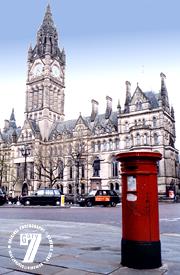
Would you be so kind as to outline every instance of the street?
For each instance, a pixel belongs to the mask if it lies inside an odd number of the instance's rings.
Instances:
[[[25,206],[17,207],[15,204],[10,207],[0,207],[0,219],[15,219],[38,220],[46,220],[57,221],[74,222],[91,223],[100,224],[104,224],[116,226],[121,226],[121,205],[114,208],[108,207],[94,207],[90,208],[76,207],[65,208],[49,207],[23,207]],[[180,234],[180,203],[159,203],[160,229],[161,234],[167,233],[172,234]]]
[[[36,271],[31,273],[44,275],[56,274],[64,274],[68,275],[75,274],[101,274],[110,274],[114,275],[125,274],[137,274],[135,270],[124,267],[120,265],[121,255],[121,238],[122,234],[121,217],[121,205],[115,207],[77,207],[73,206],[64,208],[60,207],[44,207],[34,206],[28,207],[13,205],[0,206],[0,220],[1,224],[0,231],[0,274],[17,274],[30,274],[29,272],[24,273],[23,269],[13,263],[9,257],[8,246],[10,236],[14,238],[10,248],[18,263],[23,263],[22,259],[26,253],[26,247],[20,245],[19,240],[19,229],[26,225],[29,229],[33,226],[39,226],[48,232],[48,236],[52,237],[54,243],[52,257],[49,263],[45,262],[42,268],[38,268],[38,273]],[[143,272],[138,270],[138,274],[163,274],[174,275],[179,274],[179,270],[180,266],[179,261],[180,248],[179,244],[180,230],[180,203],[159,203],[161,242],[163,267],[157,270]],[[47,240],[44,236],[42,243],[39,247],[35,264],[43,261],[48,252],[48,244]],[[13,236],[12,232],[16,232]]]

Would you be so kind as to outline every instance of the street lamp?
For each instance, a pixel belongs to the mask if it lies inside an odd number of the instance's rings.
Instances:
[[[27,144],[23,144],[25,145],[21,148],[20,149],[21,153],[25,160],[24,165],[24,182],[26,182],[27,178],[27,158],[30,154],[31,149],[30,148]]]

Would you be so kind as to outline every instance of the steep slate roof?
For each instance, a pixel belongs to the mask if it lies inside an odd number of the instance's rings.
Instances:
[[[9,124],[6,128],[5,127],[1,133],[1,140],[5,142],[6,143],[12,143],[13,141],[13,136],[19,137],[21,131],[21,127],[17,127],[16,125],[16,121],[14,113],[14,109],[12,109],[12,112],[10,116],[10,120],[7,120],[7,121]]]
[[[95,122],[91,122],[91,117],[89,116],[87,117],[83,117],[84,122],[87,127],[93,132],[94,127],[95,127],[99,124],[105,129],[106,129],[108,124],[110,123],[111,124],[117,129],[118,125],[117,112],[112,112],[109,118],[110,119],[105,119],[105,114],[103,114],[97,115],[94,121]],[[67,132],[72,133],[76,125],[78,119],[74,120],[70,120],[61,122],[57,122],[54,126],[52,130],[51,134],[49,138],[50,139],[52,138],[53,134],[63,134],[61,133]]]
[[[144,93],[145,95],[148,99],[151,105],[152,109],[160,107],[159,106],[159,101],[158,103],[159,94],[152,91],[149,91]]]

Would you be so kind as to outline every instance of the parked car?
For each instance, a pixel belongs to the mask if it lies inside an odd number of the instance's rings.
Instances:
[[[58,189],[47,188],[43,188],[38,190],[31,195],[23,196],[20,197],[20,203],[24,205],[60,205],[61,203],[61,196],[62,194],[60,190]]]
[[[2,189],[0,189],[0,205],[2,205],[6,203],[7,201],[7,197],[5,193],[5,192],[2,191]]]
[[[120,201],[120,197],[119,196],[115,191],[111,190],[92,190],[88,195],[83,197],[83,196],[79,198],[78,202],[80,206],[86,206],[90,207],[94,205],[98,205],[109,206],[115,207]]]

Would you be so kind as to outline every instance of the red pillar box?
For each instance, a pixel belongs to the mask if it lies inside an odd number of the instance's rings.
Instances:
[[[121,254],[121,264],[128,267],[140,269],[146,269],[157,268],[161,266],[161,248],[159,230],[158,196],[157,181],[157,163],[161,158],[161,153],[143,152],[129,152],[127,153],[121,153],[116,156],[117,160],[121,162],[122,186],[122,231]]]

